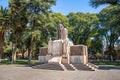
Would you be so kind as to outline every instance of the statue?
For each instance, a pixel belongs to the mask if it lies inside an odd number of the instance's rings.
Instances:
[[[63,25],[59,23],[57,27],[57,39],[59,39],[63,40],[63,54],[66,54],[67,52],[67,48],[69,40],[68,37],[68,30],[66,28],[65,29]]]
[[[62,54],[67,54],[68,53],[68,49],[67,48],[69,47],[70,43],[69,43],[69,39],[68,39],[68,31],[67,28],[64,28],[64,26],[61,23],[58,23],[58,25],[57,25],[57,38],[58,40],[52,41],[50,37],[50,39],[48,43],[48,53],[51,54],[55,53],[55,52],[58,53],[59,51],[58,50],[60,50],[60,51]],[[57,46],[60,47],[61,45],[62,44],[62,48],[60,48],[57,50]],[[57,50],[57,51],[54,50]],[[61,50],[61,49],[63,49]],[[62,43],[61,43],[62,42]],[[56,48],[56,49],[55,48]],[[58,52],[57,52],[58,51]]]
[[[63,25],[59,23],[57,27],[57,39],[61,39],[64,40],[68,38],[68,30],[66,28],[65,29]]]
[[[62,32],[62,40],[64,40],[68,39],[68,31],[65,27]]]
[[[62,33],[64,28],[62,24],[59,23],[57,27],[57,39],[62,39]]]

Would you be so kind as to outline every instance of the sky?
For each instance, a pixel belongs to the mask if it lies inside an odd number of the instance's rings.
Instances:
[[[69,14],[71,12],[77,12],[92,13],[98,13],[106,6],[101,6],[97,8],[94,8],[90,6],[89,1],[91,0],[57,0],[56,5],[52,7],[53,12],[57,12],[61,13],[65,15]],[[2,5],[4,7],[8,7],[8,4],[9,0],[0,0],[0,5]]]

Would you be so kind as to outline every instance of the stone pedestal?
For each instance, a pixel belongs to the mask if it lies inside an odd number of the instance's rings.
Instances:
[[[50,40],[48,42],[48,54],[52,54],[53,46],[53,42],[54,41]]]
[[[38,59],[40,63],[44,63],[47,62],[46,57],[47,56],[38,56]]]
[[[60,62],[61,57],[59,56],[55,56],[51,58],[47,61],[50,63],[51,62],[61,63]]]
[[[48,62],[52,57],[52,55],[51,54],[47,54],[46,57],[46,61]]]
[[[88,62],[88,58],[87,47],[83,45],[74,45],[70,47],[70,54],[71,58],[70,56],[70,62],[73,63],[82,63],[87,64]]]
[[[53,41],[52,54],[53,56],[57,55],[58,56],[62,55],[63,51],[63,43],[62,45],[63,41],[61,40],[57,40]]]

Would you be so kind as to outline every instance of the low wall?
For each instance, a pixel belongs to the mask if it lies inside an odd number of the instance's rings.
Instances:
[[[70,63],[84,63],[84,56],[70,56]]]
[[[70,55],[84,55],[85,53],[85,49],[84,45],[72,45],[74,46],[70,46]]]
[[[48,53],[48,48],[46,47],[40,47],[39,50],[39,56],[46,56]]]
[[[46,61],[46,56],[38,56],[38,59],[40,63],[44,63],[48,61]]]

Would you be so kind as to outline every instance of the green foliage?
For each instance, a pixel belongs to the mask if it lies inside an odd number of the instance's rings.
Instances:
[[[60,13],[52,13],[51,16],[52,17],[54,22],[55,22],[56,26],[58,23],[61,23],[66,27],[70,26],[69,25],[69,21],[67,17]]]
[[[103,28],[102,31],[103,29],[102,33],[103,31],[102,37],[103,35],[106,40],[107,45],[108,49],[108,51],[110,55],[111,56],[115,57],[116,53],[114,49],[114,44],[117,42],[119,42],[118,37],[119,39],[120,30],[119,32],[120,26],[120,1],[118,0],[91,0],[90,3],[92,7],[97,7],[104,4],[109,4],[109,6],[108,6],[101,11],[98,16],[99,16],[100,22],[101,27]]]
[[[6,45],[3,49],[4,49],[4,55],[8,57],[10,58],[8,59],[11,59],[12,53],[12,46],[10,46]]]
[[[120,4],[120,1],[118,0],[90,0],[90,4],[91,6],[96,8],[97,7],[101,5],[108,4],[113,5]]]
[[[89,46],[88,47],[89,52],[100,53],[102,52],[102,40],[100,36],[101,34],[101,28],[99,26],[99,17],[98,19],[97,14],[93,14],[87,13],[77,12],[79,13],[71,13],[68,15],[66,16],[68,17],[70,26],[69,29],[70,32],[69,35],[73,42],[73,43],[77,44],[81,44]],[[91,39],[92,38],[94,39]]]
[[[119,28],[120,30],[120,25],[119,24],[120,20],[117,19],[120,17],[120,14],[115,14],[115,12],[112,12],[115,10],[119,8],[120,8],[120,6],[116,6],[118,5],[114,6],[109,6],[103,9],[99,14],[99,16],[100,22],[104,30],[106,30],[105,34],[107,35],[106,38],[109,44],[109,48],[113,49],[114,47],[115,42],[117,41],[120,33]],[[109,16],[108,14],[109,12]]]
[[[52,24],[51,27],[48,28],[49,34],[51,35],[52,39],[56,39],[56,37],[57,29],[56,31],[58,23],[64,24],[62,25],[68,29],[69,29],[69,22],[68,18],[64,15],[60,13],[51,13],[50,15],[52,23],[51,21]]]
[[[87,40],[91,38],[89,37],[93,37],[98,35],[98,31],[97,33],[98,29],[98,27],[97,23],[98,19],[96,15],[97,14],[82,13],[71,13],[68,15],[70,26],[71,26],[70,29],[71,32],[69,33],[73,35],[70,35],[70,36],[75,44],[83,44],[87,45]],[[88,42],[89,44],[89,41]]]
[[[29,64],[27,60],[25,59],[18,59],[17,61],[12,64]],[[12,62],[8,60],[4,60],[0,62],[0,65],[7,64],[5,65],[10,65],[11,63]],[[34,64],[38,62],[38,60],[33,60],[32,59],[31,64]]]
[[[51,36],[53,40],[56,39],[56,27],[59,22],[63,24],[69,31],[69,37],[73,42],[75,44],[83,44],[88,46],[90,52],[101,53],[102,53],[102,46],[103,48],[102,41],[104,36],[108,42],[109,43],[113,45],[118,39],[120,32],[120,12],[120,7],[118,4],[120,3],[116,2],[119,0],[91,0],[91,2],[90,4],[94,7],[98,7],[99,5],[108,3],[112,6],[109,6],[105,8],[98,14],[94,14],[78,12],[76,13],[72,12],[70,13],[66,16],[60,13],[51,13],[51,9],[52,5],[55,5],[56,0],[10,0],[9,5],[10,8],[7,10],[8,9],[3,9],[3,7],[0,7],[0,30],[8,30],[11,32],[9,42],[15,43],[15,50],[16,52],[18,48],[19,50],[24,52],[24,51],[28,50],[29,54],[33,54],[38,53],[38,49],[40,45],[40,47],[47,46],[47,42]],[[6,45],[5,45],[4,49],[4,53],[10,53],[11,49],[10,46]],[[93,39],[90,38],[92,37]]]
[[[3,30],[7,29],[6,28],[6,24],[8,23],[8,9],[4,8],[1,6],[0,7],[0,31]]]

